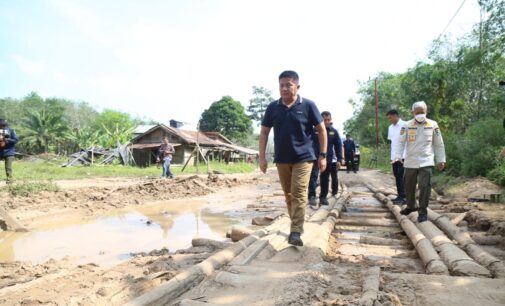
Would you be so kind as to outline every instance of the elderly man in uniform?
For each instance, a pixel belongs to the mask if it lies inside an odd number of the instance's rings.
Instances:
[[[407,201],[407,207],[402,210],[401,214],[406,215],[419,210],[418,218],[418,222],[423,222],[428,220],[427,211],[428,205],[431,193],[431,186],[432,170],[435,164],[435,158],[438,163],[438,168],[442,171],[445,167],[445,163],[446,159],[443,139],[439,128],[437,122],[426,118],[427,112],[427,104],[423,101],[413,103],[412,112],[415,118],[407,122],[405,126],[400,129],[400,136],[395,151],[395,161],[402,161],[402,152],[405,152],[404,168],[405,186]],[[415,195],[418,182],[420,191],[419,198],[419,206],[416,205],[416,199]]]

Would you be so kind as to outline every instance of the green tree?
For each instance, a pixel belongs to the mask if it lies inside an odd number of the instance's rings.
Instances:
[[[249,101],[249,105],[247,109],[250,119],[258,122],[258,126],[260,125],[263,118],[264,113],[269,103],[273,100],[271,91],[263,87],[253,86],[253,98]]]
[[[200,121],[200,129],[203,131],[216,131],[231,139],[240,143],[244,143],[252,132],[252,121],[245,113],[244,107],[242,106],[240,102],[233,100],[233,98],[229,96],[223,96],[221,100],[215,102],[207,109],[202,113]]]
[[[23,122],[22,130],[22,136],[21,141],[29,148],[34,145],[38,152],[48,153],[51,144],[55,144],[63,139],[68,129],[61,114],[62,113],[54,112],[50,109],[43,109],[39,111],[29,111]]]

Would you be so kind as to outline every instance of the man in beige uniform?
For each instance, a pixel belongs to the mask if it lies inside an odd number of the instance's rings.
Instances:
[[[414,118],[407,122],[406,126],[402,127],[395,152],[395,161],[401,161],[402,157],[400,153],[405,151],[404,170],[405,186],[407,202],[407,207],[400,211],[404,216],[419,210],[418,222],[423,222],[427,220],[427,209],[431,193],[431,184],[432,170],[435,164],[435,157],[438,162],[439,171],[445,169],[445,150],[442,136],[439,128],[437,122],[426,118],[427,110],[427,106],[425,102],[421,101],[413,103],[412,110]],[[420,189],[419,202],[419,208],[416,205],[415,193],[418,180]]]

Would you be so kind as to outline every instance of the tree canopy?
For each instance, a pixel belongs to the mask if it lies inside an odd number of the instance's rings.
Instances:
[[[251,119],[245,114],[244,108],[240,102],[233,100],[233,98],[229,96],[223,96],[220,100],[212,103],[211,106],[202,113],[201,118],[199,122],[201,131],[216,131],[233,140],[242,144],[246,142],[248,138],[253,132]]]

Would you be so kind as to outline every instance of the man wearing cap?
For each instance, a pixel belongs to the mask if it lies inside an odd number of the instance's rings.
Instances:
[[[279,77],[279,89],[281,98],[269,104],[262,119],[259,141],[259,162],[260,170],[265,174],[268,166],[265,154],[269,134],[272,127],[274,131],[274,141],[275,157],[274,157],[280,182],[285,196],[288,212],[291,219],[291,228],[287,243],[297,246],[304,246],[300,235],[303,233],[308,187],[313,161],[317,159],[320,171],[324,172],[326,168],[327,146],[326,129],[319,111],[314,102],[297,94],[300,87],[298,74],[294,71],[283,71]],[[313,147],[313,141],[312,132],[315,126],[317,130],[320,147],[319,156],[316,156]]]
[[[438,163],[438,168],[442,171],[445,167],[445,151],[443,139],[437,122],[426,118],[427,110],[427,106],[424,101],[414,102],[411,113],[415,116],[403,126],[400,131],[400,136],[395,151],[395,158],[394,162],[402,161],[402,154],[405,150],[404,170],[405,186],[407,202],[407,207],[402,210],[401,214],[406,215],[419,210],[418,218],[418,222],[423,222],[428,220],[427,210],[431,193],[431,186],[432,170],[435,164],[435,158]],[[416,185],[419,185],[420,190],[419,199],[419,206],[416,205]]]
[[[14,159],[15,151],[14,147],[18,140],[17,136],[14,130],[8,127],[7,121],[4,119],[0,119],[0,160],[5,160],[6,181],[8,183],[12,182],[12,164]]]

